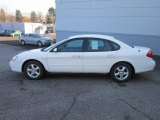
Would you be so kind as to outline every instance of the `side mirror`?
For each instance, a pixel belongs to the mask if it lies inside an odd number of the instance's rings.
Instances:
[[[57,52],[58,50],[59,49],[55,48],[54,47],[53,52]]]

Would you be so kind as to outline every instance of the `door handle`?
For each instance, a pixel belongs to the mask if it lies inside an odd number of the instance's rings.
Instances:
[[[75,55],[73,56],[72,57],[72,58],[77,59],[81,58],[81,56]]]
[[[109,58],[115,58],[117,56],[113,54],[110,54],[106,56]]]

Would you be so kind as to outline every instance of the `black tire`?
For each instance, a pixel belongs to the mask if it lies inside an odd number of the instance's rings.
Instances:
[[[44,77],[45,71],[43,66],[40,62],[34,61],[30,61],[28,62],[24,65],[23,72],[26,77],[31,80],[38,80]]]
[[[133,75],[133,71],[130,65],[126,63],[117,63],[117,64],[113,66],[110,73],[112,78],[118,82],[125,82],[131,79],[132,75]]]
[[[40,48],[42,46],[42,42],[38,41],[37,44]]]
[[[25,41],[23,40],[21,40],[21,44],[24,45],[25,45]]]

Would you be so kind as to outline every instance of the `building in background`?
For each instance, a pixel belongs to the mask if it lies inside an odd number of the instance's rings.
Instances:
[[[42,25],[46,26],[46,30],[47,28],[46,33],[50,34],[48,33],[55,33],[55,24],[44,24]]]
[[[105,34],[114,36],[114,37],[123,41],[131,45],[137,45],[149,47],[153,50],[155,54],[160,55],[160,4],[160,0],[105,0],[56,0],[56,25],[57,41],[61,40],[72,35],[83,34],[93,33],[100,34]]]
[[[46,26],[45,26],[41,23],[30,23],[16,22],[0,22],[0,30],[19,30],[23,32],[24,34],[31,33],[37,33],[44,34],[46,32],[47,28]]]

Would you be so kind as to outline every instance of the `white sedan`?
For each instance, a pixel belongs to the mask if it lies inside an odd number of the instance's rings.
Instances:
[[[111,77],[117,81],[122,82],[129,80],[135,73],[139,73],[153,70],[155,66],[155,62],[152,58],[152,53],[151,49],[144,47],[140,47],[136,46],[132,47],[110,36],[102,35],[90,34],[92,35],[82,35],[72,36],[53,45],[45,49],[40,49],[30,50],[19,54],[13,57],[10,63],[11,70],[18,72],[23,72],[25,76],[29,79],[37,80],[44,76],[45,72],[62,73],[104,73],[102,74],[110,73]]]

